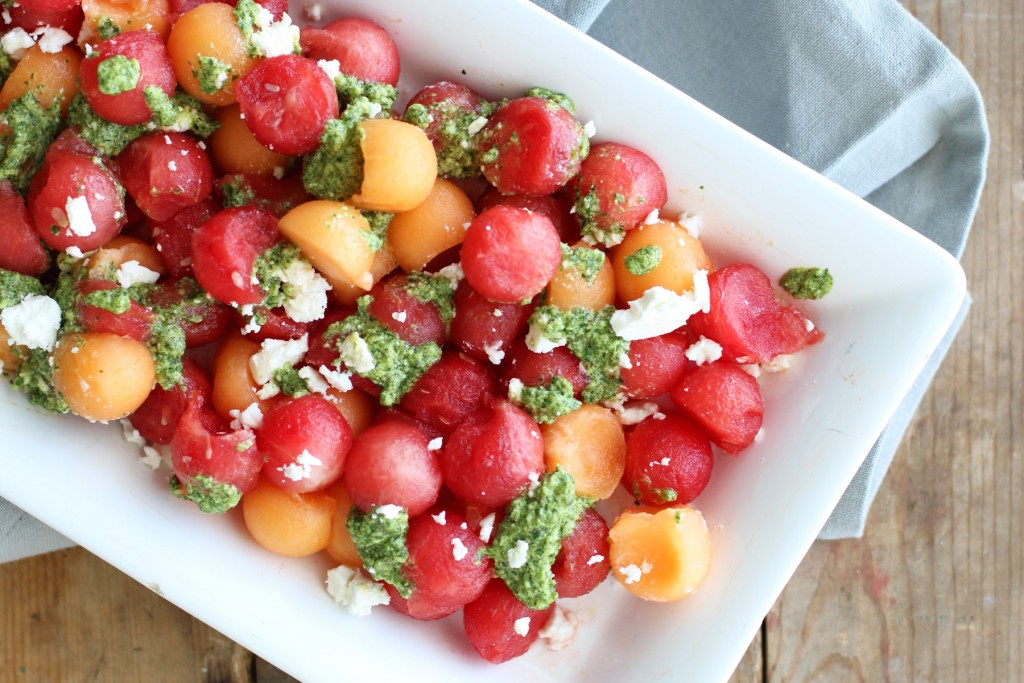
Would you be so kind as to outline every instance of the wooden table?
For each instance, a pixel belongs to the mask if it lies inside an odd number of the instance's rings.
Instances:
[[[999,682],[1024,680],[1024,447],[1015,441],[1024,435],[1024,247],[1024,6],[1021,0],[905,0],[908,7],[959,56],[979,83],[987,105],[992,137],[989,179],[963,263],[975,302],[964,329],[924,401],[874,505],[864,539],[815,544],[769,615],[732,680],[738,681],[946,681]],[[62,681],[269,683],[292,679],[79,548],[0,566],[0,683]]]

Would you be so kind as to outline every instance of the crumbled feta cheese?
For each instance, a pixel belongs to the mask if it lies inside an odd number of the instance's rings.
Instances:
[[[56,341],[61,321],[61,310],[56,301],[48,296],[29,294],[18,303],[0,311],[0,322],[7,331],[10,344],[23,346],[32,349],[52,350]]]
[[[258,402],[254,402],[249,404],[246,408],[242,410],[234,409],[229,411],[229,416],[233,418],[229,428],[236,431],[244,428],[255,429],[260,429],[263,425],[263,420],[264,416]]]
[[[452,551],[453,557],[456,561],[460,561],[464,559],[468,553],[468,550],[460,538],[456,537],[451,539]]]
[[[638,582],[642,576],[641,568],[634,564],[619,568],[619,572],[625,577],[624,583],[628,585]]]
[[[437,271],[436,275],[444,277],[450,281],[453,289],[457,288],[460,281],[465,277],[463,269],[460,263],[457,262],[444,267]]]
[[[537,472],[531,472],[528,474],[529,486],[529,492],[533,491],[539,486],[540,480],[539,482],[540,477]],[[530,433],[533,435],[533,432]]]
[[[496,519],[496,513],[492,512],[482,519],[480,521],[479,537],[482,542],[487,543],[490,541]]]
[[[343,393],[350,391],[353,387],[351,380],[351,373],[337,371],[323,365],[317,369],[331,387]]]
[[[0,17],[2,17],[4,24],[11,24],[13,20],[10,13],[6,8],[0,13]]]
[[[619,367],[625,369],[631,369],[633,366],[628,353],[622,353],[619,358]]]
[[[379,515],[390,520],[396,519],[404,508],[402,506],[391,504],[387,504],[376,507],[374,514]]]
[[[293,463],[289,463],[281,467],[277,468],[289,480],[298,482],[309,478],[312,474],[312,467],[323,466],[323,461],[310,453],[308,450],[303,450],[296,458]]]
[[[390,597],[382,584],[373,581],[365,576],[357,569],[342,565],[328,571],[326,581],[327,591],[335,602],[345,607],[349,613],[355,616],[369,616],[372,607],[378,605],[389,605]]]
[[[283,13],[279,21],[266,25],[261,26],[261,30],[253,33],[250,39],[252,45],[262,54],[268,58],[290,54],[294,53],[299,40],[300,31],[298,26],[292,24],[291,19],[287,13]],[[258,16],[257,21],[261,21]]]
[[[279,180],[284,178],[286,174],[286,168],[282,166],[275,166],[272,172],[273,177]]]
[[[761,368],[766,372],[771,373],[775,373],[782,372],[789,369],[792,364],[792,355],[788,354],[781,354],[767,362],[761,364]]]
[[[484,345],[483,349],[491,363],[495,365],[500,365],[505,356],[505,351],[501,349],[502,343],[500,339]]]
[[[286,295],[283,305],[286,315],[297,323],[312,322],[323,318],[327,305],[327,293],[332,286],[304,259],[296,259],[291,262],[287,268],[280,273]]]
[[[294,340],[288,340],[268,339],[263,341],[259,350],[249,359],[249,367],[255,381],[261,386],[266,385],[272,381],[274,372],[283,367],[291,367],[300,362],[308,351],[308,334],[304,334],[301,338]]]
[[[652,402],[632,402],[627,406],[621,398],[620,400],[606,402],[605,405],[615,413],[622,425],[629,426],[638,424],[646,419],[650,417],[664,416],[660,413],[658,405]]]
[[[702,228],[702,218],[698,215],[683,214],[679,220],[679,225],[685,229],[693,239],[698,239]]]
[[[439,525],[444,526],[446,525],[446,511],[442,510],[441,512],[433,515],[431,515],[433,520]]]
[[[513,624],[513,631],[517,634],[524,637],[529,634],[531,618],[527,616],[515,620]]]
[[[716,361],[722,357],[722,347],[716,342],[701,335],[700,339],[687,348],[684,354],[688,360],[695,362],[698,366],[707,363]]]
[[[526,563],[528,558],[529,544],[521,539],[516,541],[516,545],[508,550],[507,554],[508,564],[511,569],[515,569],[523,567]]]
[[[79,259],[83,258],[84,254],[80,248],[76,246],[69,246],[65,251],[68,255],[74,258]]]
[[[280,387],[274,381],[270,381],[259,389],[256,393],[257,398],[261,400],[267,400],[276,396],[281,393]]]
[[[486,126],[488,119],[481,116],[472,121],[467,128],[467,132],[469,136],[474,136],[482,130]]]
[[[132,445],[136,445],[141,447],[147,445],[146,440],[142,437],[140,433],[131,423],[127,418],[120,420],[125,441]]]
[[[590,120],[585,123],[583,127],[584,131],[588,138],[593,138],[596,134],[596,123],[592,120]]]
[[[163,461],[163,458],[160,452],[155,448],[149,445],[144,445],[142,448],[142,454],[139,459],[139,462],[148,467],[154,471],[159,468]]]
[[[340,346],[339,351],[339,357],[345,365],[358,373],[369,373],[375,366],[375,360],[365,340],[357,333],[353,332],[347,336]]]
[[[753,364],[740,364],[740,368],[749,374],[756,379],[761,376],[761,366],[755,363]]]
[[[812,332],[815,328],[815,324],[809,319],[805,319],[804,325],[807,332]]]
[[[493,312],[493,316],[496,317],[500,317],[503,315],[503,311],[500,309],[496,308]]]
[[[173,172],[177,170],[177,165],[175,160],[171,160],[167,162],[167,169]]]
[[[436,437],[428,442],[427,449],[429,451],[436,451],[441,449],[443,444],[443,437]]]
[[[303,379],[311,392],[323,395],[326,395],[331,386],[328,383],[318,371],[312,367],[304,366],[297,371],[298,376]]]
[[[589,566],[595,565],[601,562],[605,559],[603,555],[595,554],[588,559],[587,564]]]
[[[85,195],[67,199],[65,206],[69,230],[75,235],[80,236],[87,236],[92,234],[97,230]]]
[[[657,224],[660,220],[660,215],[658,209],[654,209],[644,218],[643,223],[649,225]]]
[[[383,109],[382,105],[376,102],[370,102],[369,106],[368,113],[369,118],[375,118],[380,115]]]
[[[322,17],[322,9],[320,4],[313,4],[304,6],[305,17],[311,21],[320,21]]]
[[[35,40],[22,27],[15,27],[3,35],[0,39],[0,47],[16,61],[20,60],[24,56],[25,52],[35,44]]]
[[[399,311],[391,313],[391,317],[398,322],[402,323],[406,322],[407,318],[407,311]]]
[[[509,380],[508,391],[508,399],[513,402],[518,403],[521,401],[522,391],[524,387],[524,383],[518,378],[513,378]]]
[[[43,53],[54,54],[61,52],[64,46],[72,42],[73,38],[70,34],[60,28],[49,26],[35,30],[32,35],[37,38],[37,43],[40,49]]]
[[[526,344],[529,349],[536,353],[547,353],[554,349],[567,344],[567,340],[555,341],[550,339],[545,336],[541,327],[536,324],[531,324],[525,339]]]
[[[560,606],[556,605],[545,627],[539,631],[539,637],[544,640],[548,648],[554,651],[559,651],[571,644],[577,632],[578,620],[574,614],[565,610]]]
[[[117,271],[116,276],[118,282],[121,287],[127,288],[133,285],[142,283],[147,284],[154,284],[159,280],[160,274],[142,265],[136,260],[130,260],[121,264]]]
[[[638,299],[629,302],[629,308],[612,313],[610,324],[617,335],[629,341],[654,337],[670,332],[684,325],[690,316],[700,311],[707,312],[710,308],[710,292],[707,281],[707,271],[701,269],[694,274],[692,291],[679,294],[665,288],[656,286],[649,289]]]

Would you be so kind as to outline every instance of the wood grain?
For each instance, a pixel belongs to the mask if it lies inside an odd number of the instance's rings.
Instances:
[[[987,105],[992,141],[988,183],[963,262],[975,302],[964,329],[921,406],[876,501],[863,539],[815,544],[769,615],[732,679],[734,683],[1014,681],[1024,679],[1024,468],[1020,439],[1024,430],[1024,278],[1020,275],[1024,260],[1024,139],[1024,4],[1019,0],[906,0],[905,5],[959,56],[979,84]],[[181,683],[284,683],[294,680],[85,551],[74,549],[0,566],[0,683],[124,682]]]

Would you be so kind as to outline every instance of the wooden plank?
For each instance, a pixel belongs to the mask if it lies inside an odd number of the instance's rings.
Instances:
[[[908,0],[907,6],[958,55],[978,81],[987,105],[992,141],[988,182],[964,261],[975,303],[964,329],[925,400],[874,505],[864,539],[815,545],[769,616],[766,635],[767,681],[1018,681],[1024,671],[1021,587],[1024,583],[1022,534],[1024,475],[1019,440],[1024,414],[1020,393],[1024,386],[1024,319],[1017,293],[1021,291],[1024,235],[1020,209],[1024,176],[1021,160],[1024,98],[1019,65],[1024,64],[1024,6],[1017,0],[942,1]]]

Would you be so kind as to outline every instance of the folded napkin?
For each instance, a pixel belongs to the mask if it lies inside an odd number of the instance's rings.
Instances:
[[[964,68],[935,37],[893,0],[761,0],[746,2],[730,0],[534,0],[543,7],[656,74],[745,129],[861,196],[960,257],[983,181],[988,139],[980,95]],[[914,411],[962,321],[965,309],[881,436],[823,530],[821,538],[860,536],[870,505]],[[73,543],[0,498],[0,562],[69,546]]]

